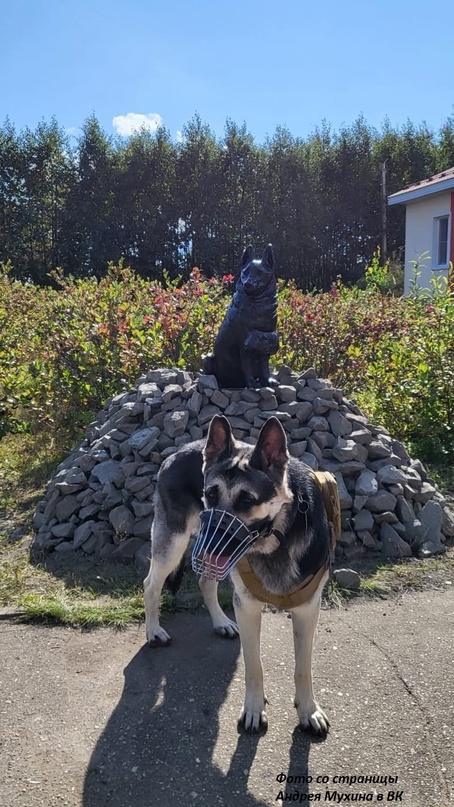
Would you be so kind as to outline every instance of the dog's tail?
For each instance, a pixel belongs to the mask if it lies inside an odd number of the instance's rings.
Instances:
[[[182,581],[185,569],[186,563],[186,558],[187,557],[183,556],[178,567],[169,575],[166,581],[166,585],[169,590],[174,597],[179,589]]]

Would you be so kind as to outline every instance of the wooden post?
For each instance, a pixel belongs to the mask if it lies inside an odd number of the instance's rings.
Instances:
[[[386,182],[386,161],[385,159],[381,165],[381,262],[383,266],[386,262],[387,258],[387,205]]]

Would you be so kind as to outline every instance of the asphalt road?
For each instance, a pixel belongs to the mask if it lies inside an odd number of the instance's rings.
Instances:
[[[4,807],[169,807],[175,805],[257,807],[294,802],[350,803],[354,795],[366,794],[358,803],[394,803],[412,807],[447,807],[454,803],[454,585],[447,583],[442,591],[410,593],[397,600],[361,601],[343,610],[323,610],[315,643],[315,691],[330,719],[332,728],[326,741],[313,741],[297,729],[293,698],[293,652],[290,621],[285,614],[264,613],[262,647],[268,697],[269,732],[263,737],[238,736],[236,722],[243,694],[243,671],[238,642],[220,639],[211,633],[208,616],[181,613],[164,620],[173,637],[171,648],[152,650],[145,647],[143,626],[120,632],[104,629],[91,632],[15,624],[5,617],[0,623],[0,804]],[[382,777],[380,781],[354,782],[346,777]]]

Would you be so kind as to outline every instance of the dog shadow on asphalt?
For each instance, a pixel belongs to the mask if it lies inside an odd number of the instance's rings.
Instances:
[[[170,647],[153,649],[143,646],[124,669],[124,690],[94,750],[85,777],[83,807],[145,807],[181,804],[264,807],[274,801],[280,791],[294,793],[294,785],[277,784],[275,776],[281,772],[278,759],[269,782],[264,782],[262,796],[255,797],[248,789],[249,772],[259,751],[261,736],[237,734],[236,721],[244,691],[242,673],[236,670],[240,649],[239,641],[223,640],[209,633],[209,621],[206,616],[182,615],[168,621],[173,640]],[[307,774],[311,737],[296,729],[293,734],[289,771],[303,777]],[[230,687],[235,687],[234,697],[230,695],[228,703],[236,701],[219,715]],[[217,744],[221,721],[228,721],[228,742],[224,741],[226,726],[222,726],[220,748]],[[306,784],[297,784],[298,793],[305,793]],[[268,774],[270,767],[268,754],[265,767]],[[222,768],[212,759],[216,747],[215,756]]]

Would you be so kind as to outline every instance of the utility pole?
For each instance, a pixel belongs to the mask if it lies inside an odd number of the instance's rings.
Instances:
[[[386,181],[386,161],[385,159],[381,165],[381,262],[383,266],[386,262],[387,258],[387,204]]]

